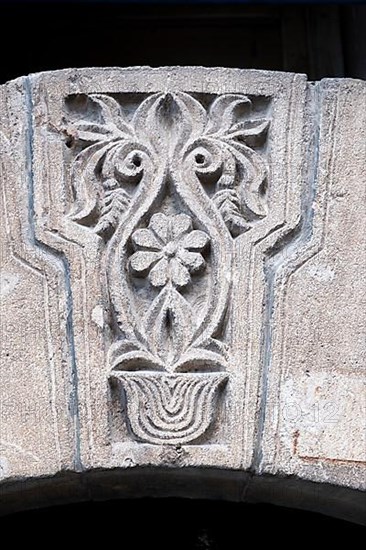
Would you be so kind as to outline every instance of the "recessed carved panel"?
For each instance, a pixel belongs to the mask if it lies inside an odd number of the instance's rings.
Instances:
[[[221,335],[230,298],[233,238],[249,230],[267,214],[267,167],[263,151],[270,122],[260,111],[253,115],[252,102],[245,94],[226,94],[201,98],[183,92],[151,94],[139,101],[137,97],[96,94],[69,97],[66,103],[70,120],[65,129],[68,147],[74,152],[71,162],[71,176],[75,199],[70,216],[73,221],[90,227],[103,238],[106,256],[105,265],[114,336],[109,352],[110,377],[118,379],[126,392],[130,426],[135,436],[149,442],[183,443],[196,440],[208,428],[213,418],[214,399],[225,385],[228,375],[203,373],[225,372],[230,353]],[[151,375],[151,371],[166,372],[164,376]],[[127,371],[140,371],[137,376]]]

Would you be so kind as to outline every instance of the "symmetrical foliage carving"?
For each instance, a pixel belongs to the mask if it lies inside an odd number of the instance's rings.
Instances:
[[[266,216],[266,162],[258,149],[265,141],[269,120],[251,115],[252,101],[242,93],[217,96],[210,104],[185,92],[151,94],[135,101],[101,94],[72,98],[79,108],[77,115],[71,109],[72,119],[67,129],[68,143],[74,150],[71,172],[75,203],[70,215],[75,222],[91,227],[104,240],[106,253],[105,262],[114,338],[109,350],[110,374],[122,384],[126,396],[130,428],[137,439],[153,443],[180,444],[199,440],[213,420],[214,403],[229,377],[225,373],[229,356],[222,336],[230,293],[233,240]]]

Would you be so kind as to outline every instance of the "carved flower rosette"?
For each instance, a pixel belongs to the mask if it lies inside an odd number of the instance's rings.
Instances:
[[[214,420],[215,405],[228,380],[227,365],[230,358],[223,338],[231,281],[231,268],[234,238],[248,230],[266,215],[266,163],[255,147],[264,141],[269,121],[252,116],[250,98],[241,94],[220,95],[207,107],[189,93],[153,93],[138,103],[133,112],[111,96],[94,94],[84,100],[93,115],[73,122],[67,129],[68,139],[77,152],[71,168],[76,202],[71,216],[75,222],[92,227],[105,243],[105,266],[111,313],[110,325],[113,336],[108,355],[110,377],[117,380],[127,404],[128,423],[135,439],[154,444],[181,444],[199,441]]]

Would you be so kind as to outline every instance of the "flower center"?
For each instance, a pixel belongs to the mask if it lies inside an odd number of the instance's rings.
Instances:
[[[170,242],[164,247],[163,251],[166,257],[170,258],[174,257],[177,251],[177,246],[174,242]]]

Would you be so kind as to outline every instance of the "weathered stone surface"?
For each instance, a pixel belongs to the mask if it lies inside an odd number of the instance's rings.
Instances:
[[[348,80],[325,80],[316,86],[313,101],[319,117],[318,155],[312,177],[314,201],[304,204],[304,225],[296,246],[289,245],[280,255],[275,267],[274,314],[272,340],[273,344],[267,381],[266,410],[260,472],[294,474],[303,478],[357,488],[365,488],[366,419],[365,382],[366,347],[365,342],[366,318],[366,171],[366,87],[364,82]]]
[[[0,325],[1,358],[0,365],[0,479],[4,480],[54,474],[65,468],[71,468],[73,463],[72,406],[69,396],[74,394],[69,372],[70,356],[66,343],[66,304],[62,301],[65,294],[65,279],[58,258],[35,242],[31,212],[32,196],[32,185],[30,174],[29,127],[25,79],[0,87],[0,139],[1,157],[0,170],[1,192],[1,215],[0,232],[1,236]]]
[[[35,501],[33,481],[45,476],[38,501],[47,501],[53,473],[68,470],[57,483],[61,501],[72,491],[75,498],[125,496],[147,494],[202,495],[239,500],[263,499],[321,510],[359,521],[362,514],[365,409],[361,377],[365,351],[365,234],[366,86],[362,81],[330,80],[308,85],[304,75],[225,69],[184,68],[67,70],[35,75],[1,87],[2,185],[4,200],[2,230],[2,333],[0,435],[4,511],[17,507],[15,477],[28,481],[28,503]],[[314,503],[313,483],[322,494]]]

